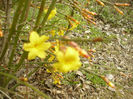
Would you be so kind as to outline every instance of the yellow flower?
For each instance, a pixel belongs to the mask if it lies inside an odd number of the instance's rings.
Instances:
[[[57,12],[56,13],[56,8],[54,8],[51,12],[48,17],[48,20],[52,19],[56,14]],[[45,8],[44,13],[47,13],[48,9],[46,9]]]
[[[30,34],[30,39],[29,37],[30,43],[25,43],[23,46],[23,48],[24,50],[29,52],[28,55],[28,59],[30,60],[35,59],[36,55],[37,56],[41,58],[45,58],[46,55],[45,50],[47,50],[51,45],[51,43],[47,42],[47,43],[44,41],[48,40],[49,37],[45,36],[46,35],[40,36],[36,33],[38,32],[32,31]]]
[[[65,53],[61,51],[57,51],[56,54],[56,55],[58,62],[53,64],[53,67],[58,71],[56,72],[60,72],[65,73],[70,71],[79,69],[79,68],[81,65],[80,59],[78,51],[77,52],[74,48],[68,47],[65,52]]]

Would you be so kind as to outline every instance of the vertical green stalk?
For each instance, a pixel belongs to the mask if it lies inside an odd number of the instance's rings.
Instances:
[[[24,61],[27,56],[28,53],[24,51],[24,52],[21,57],[19,63],[17,64],[15,69],[13,73],[14,74],[18,71]]]
[[[17,46],[17,42],[19,38],[20,32],[21,28],[22,30],[23,25],[21,25],[18,27],[18,31],[19,31],[16,35],[14,42],[13,48],[9,59],[8,66],[8,68],[11,64],[13,60],[14,54]],[[25,3],[25,5],[23,9],[22,15],[21,15],[19,23],[20,23],[20,24],[24,22],[25,20],[26,13],[28,13],[30,4],[31,2],[31,0],[26,0]]]
[[[8,48],[9,44],[10,41],[12,36],[15,31],[16,27],[19,17],[21,14],[20,13],[23,5],[23,1],[25,0],[19,0],[17,9],[13,18],[13,22],[10,30],[9,29],[9,34],[4,46],[2,53],[0,57],[0,62],[2,60]]]
[[[34,29],[32,30],[36,31],[40,23],[40,20],[43,13],[46,0],[42,0],[40,10],[39,8],[39,13],[37,17],[37,18]]]
[[[13,73],[11,74],[13,75],[21,68],[22,64],[27,56],[27,52],[23,51],[25,52],[22,54],[18,64],[17,64]],[[5,87],[9,84],[7,83],[12,79],[10,78],[8,79],[7,79],[3,86],[4,87]]]
[[[52,1],[48,10],[41,24],[41,25],[37,31],[38,32],[42,31],[41,30],[41,27],[42,29],[45,24],[47,20],[49,15],[53,9],[55,5],[57,0],[52,0]]]

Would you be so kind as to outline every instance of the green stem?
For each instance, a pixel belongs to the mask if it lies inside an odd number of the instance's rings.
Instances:
[[[15,30],[15,32],[22,32],[27,33],[28,31],[19,30]],[[1,29],[4,30],[10,30],[8,29]]]
[[[15,52],[17,47],[17,43],[19,38],[20,32],[19,32],[15,34],[17,35],[16,36],[14,42],[13,48],[11,52],[11,54],[9,58],[8,66],[6,67],[10,67],[14,57]],[[22,15],[21,15],[19,23],[20,23],[24,22],[25,18],[26,12],[29,11],[28,9],[30,5],[31,0],[26,0],[25,3],[25,5],[23,9]],[[18,30],[21,30],[23,26],[24,25],[19,25]],[[8,78],[4,80],[6,81],[3,83],[7,84],[9,79]]]
[[[92,40],[84,38],[70,38],[68,39],[60,37],[51,37],[50,40],[54,40],[57,39],[63,41],[70,41],[83,42],[94,42]]]
[[[23,53],[19,62],[16,66],[15,70],[14,70],[13,74],[15,74],[19,69],[27,56],[28,53],[24,51],[24,53]]]
[[[9,29],[9,34],[4,46],[2,53],[0,57],[0,62],[2,60],[8,48],[9,44],[10,41],[12,36],[15,31],[16,27],[19,17],[21,14],[20,13],[23,6],[23,1],[25,0],[19,0],[18,6],[14,16],[13,18],[13,22],[10,30]]]
[[[24,61],[24,60],[27,56],[27,52],[24,51],[24,52],[21,56],[19,63],[17,64],[13,73],[12,72],[13,75],[20,69],[22,64]],[[4,84],[3,87],[5,87],[9,84],[7,83],[12,79],[8,78]]]
[[[43,13],[46,0],[42,0],[41,5],[38,16],[37,17],[37,18],[34,29],[32,30],[36,31],[40,23],[40,20]]]
[[[40,65],[45,64],[52,64],[56,62],[57,61],[51,62],[43,61],[45,62],[31,62],[27,64],[36,64]]]
[[[13,48],[9,59],[8,66],[9,68],[11,64],[12,63],[15,51],[17,47],[17,43],[19,38],[20,33],[19,31],[16,35],[14,42]],[[25,3],[25,5],[19,22],[20,23],[24,22],[25,18],[26,12],[29,11],[28,9],[30,5],[31,1],[32,0],[26,0]],[[24,25],[20,25],[18,28],[18,30],[21,30],[23,26]]]
[[[30,88],[36,92],[40,95],[47,99],[49,99],[51,98],[47,96],[47,95],[40,91],[36,88],[29,84],[20,80],[16,77],[12,75],[6,73],[0,72],[0,75],[6,76],[12,79],[14,79],[20,83]]]
[[[37,31],[39,33],[44,26],[48,18],[48,17],[53,9],[55,5],[57,0],[52,0],[52,1],[48,10],[41,24],[41,25]]]
[[[81,72],[82,70],[90,74],[96,75],[96,76],[100,77],[100,75],[90,70],[85,69],[84,67],[80,67]]]

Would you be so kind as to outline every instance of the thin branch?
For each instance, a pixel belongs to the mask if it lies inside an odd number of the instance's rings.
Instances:
[[[4,92],[1,90],[0,91],[1,93],[5,95],[8,99],[12,99],[13,98],[9,97],[9,95],[8,95]]]
[[[14,16],[12,25],[10,31],[9,29],[9,34],[7,39],[4,45],[4,47],[2,53],[0,57],[0,62],[2,60],[8,48],[9,44],[9,43],[14,32],[16,28],[17,24],[20,14],[21,9],[23,6],[23,1],[25,0],[20,0],[16,11]]]

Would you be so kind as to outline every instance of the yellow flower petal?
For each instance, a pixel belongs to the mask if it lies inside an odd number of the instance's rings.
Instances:
[[[51,47],[51,43],[48,42],[44,44],[46,50]]]
[[[43,51],[38,51],[38,52],[37,56],[41,58],[45,58],[46,57],[46,53]]]
[[[34,48],[34,50],[32,49],[28,54],[28,60],[30,60],[35,59],[36,55],[37,57],[37,52]]]
[[[37,43],[39,40],[39,34],[38,36],[37,32],[33,31],[30,33],[30,39],[29,39],[31,43]]]
[[[23,45],[23,49],[26,51],[30,51],[31,50],[33,45],[30,43],[26,43]]]
[[[49,39],[49,37],[44,35],[42,36],[41,36],[39,41],[42,42],[43,42]]]

